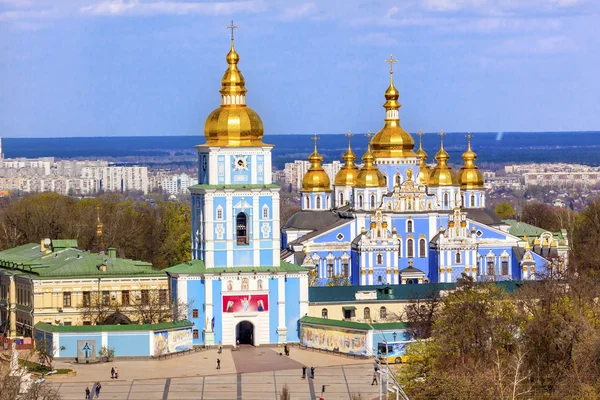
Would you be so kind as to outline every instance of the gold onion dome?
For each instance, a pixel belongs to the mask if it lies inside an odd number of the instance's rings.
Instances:
[[[446,164],[449,159],[449,155],[445,150],[443,146],[443,139],[444,133],[440,132],[441,141],[440,144],[440,149],[434,158],[437,160],[437,165],[433,169],[430,174],[429,183],[430,186],[458,186],[458,181],[451,167]]]
[[[372,143],[373,151],[376,158],[390,158],[411,156],[415,156],[414,150],[414,141],[410,134],[403,129],[400,124],[399,113],[399,109],[402,105],[398,102],[399,94],[393,83],[393,70],[392,66],[395,61],[390,54],[390,59],[385,61],[390,63],[390,84],[385,93],[385,97],[386,101],[383,106],[386,111],[384,126],[373,138]]]
[[[234,41],[232,36],[231,43],[231,49],[226,57],[228,68],[225,72],[221,81],[222,87],[220,91],[222,99],[221,106],[208,115],[205,123],[204,130],[207,145],[216,146],[258,146],[265,145],[262,141],[264,130],[263,123],[259,115],[253,110],[246,106],[245,95],[247,91],[244,78],[238,68],[239,56],[234,47]]]
[[[484,187],[484,180],[483,176],[478,168],[475,164],[477,157],[476,153],[471,150],[471,141],[472,135],[467,133],[468,145],[467,151],[462,154],[462,156],[464,163],[460,170],[458,171],[457,178],[462,189],[480,189]]]
[[[317,147],[316,143],[317,137],[318,136],[314,135],[314,152],[307,158],[311,164],[309,169],[305,174],[302,181],[302,192],[330,192],[331,190],[329,177],[322,167],[321,164],[323,158],[317,151]]]
[[[339,186],[354,186],[356,183],[359,171],[354,162],[356,159],[356,155],[352,151],[350,145],[350,137],[353,135],[349,133],[347,134],[348,138],[348,147],[347,151],[343,154],[342,158],[345,162],[344,166],[339,170],[335,177],[334,185]]]
[[[426,185],[428,184],[431,171],[429,167],[428,167],[426,163],[428,155],[424,150],[422,146],[422,138],[423,132],[419,130],[419,148],[416,154],[420,160],[420,167],[417,182],[422,185]]]
[[[386,186],[385,178],[379,169],[374,165],[375,157],[371,149],[371,141],[369,140],[367,151],[365,153],[362,158],[364,164],[358,173],[356,185],[354,186],[363,188],[370,187],[381,187]],[[368,134],[369,139],[370,139],[371,134]]]

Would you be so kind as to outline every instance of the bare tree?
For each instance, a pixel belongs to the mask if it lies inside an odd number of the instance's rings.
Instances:
[[[61,400],[60,395],[45,382],[39,383],[26,384],[28,374],[25,369],[21,369],[15,373],[11,371],[8,363],[4,361],[0,363],[0,400]],[[23,389],[29,386],[27,390]]]
[[[439,288],[432,284],[430,291],[429,289],[423,296],[416,296],[409,300],[410,304],[406,306],[404,312],[406,318],[397,318],[400,320],[406,320],[409,324],[409,330],[412,338],[425,339],[430,337],[432,332],[433,324],[442,305],[442,301]]]

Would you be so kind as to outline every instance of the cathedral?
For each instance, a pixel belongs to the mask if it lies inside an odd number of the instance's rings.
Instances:
[[[232,33],[230,50],[226,57],[228,66],[221,80],[221,105],[207,116],[204,128],[206,143],[196,146],[198,154],[198,183],[189,188],[192,199],[192,260],[167,268],[173,299],[188,306],[194,345],[277,344],[299,341],[301,319],[309,311],[309,285],[322,285],[339,278],[356,286],[436,283],[452,283],[464,274],[478,280],[513,280],[532,279],[546,267],[554,242],[547,238],[533,250],[528,240],[509,234],[509,226],[487,208],[482,175],[475,164],[476,156],[471,147],[471,135],[467,137],[463,167],[456,173],[448,163],[449,157],[443,146],[443,132],[433,168],[428,165],[428,157],[420,142],[416,153],[413,137],[400,126],[398,94],[393,82],[390,56],[390,82],[385,94],[385,115],[383,128],[371,137],[359,168],[348,136],[348,148],[342,157],[345,163],[332,184],[321,165],[323,158],[318,152],[315,136],[314,152],[308,158],[312,165],[303,178],[301,209],[280,227],[279,187],[272,182],[272,146],[263,142],[263,124],[259,115],[246,104],[245,79],[238,68],[239,58]]]

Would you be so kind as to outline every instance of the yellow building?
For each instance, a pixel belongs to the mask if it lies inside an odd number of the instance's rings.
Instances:
[[[106,253],[93,253],[77,250],[77,240],[54,240],[46,239],[38,243],[31,243],[0,252],[0,325],[10,337],[21,336],[31,336],[33,326],[39,322],[60,325],[89,325],[99,321],[93,321],[88,315],[92,307],[97,307],[99,311],[96,316],[105,312],[107,316],[116,309],[134,318],[135,305],[148,302],[152,299],[163,304],[168,304],[168,279],[164,272],[152,268],[150,263],[116,257],[116,249],[108,249]]]

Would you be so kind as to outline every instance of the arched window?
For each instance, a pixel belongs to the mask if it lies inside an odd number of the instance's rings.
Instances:
[[[460,251],[457,251],[455,254],[455,262],[456,264],[460,264],[461,262],[461,255]]]
[[[400,174],[396,174],[395,179],[395,184],[396,186],[400,186],[401,182],[401,178]]]
[[[383,278],[382,276],[378,276],[378,284],[383,284]]]
[[[305,195],[305,201],[306,205],[305,208],[308,209],[310,208],[310,199],[308,195],[309,194]]]
[[[321,209],[321,197],[319,194],[316,198],[316,209]]]
[[[222,220],[223,218],[223,208],[220,206],[218,206],[216,210],[216,219],[218,220]]]
[[[448,193],[444,193],[444,206],[447,207],[449,203],[449,197]]]
[[[384,180],[386,188],[388,185],[388,179],[387,175],[384,175]]]
[[[472,194],[470,197],[470,202],[469,206],[471,207],[475,207],[475,196]]]
[[[463,194],[461,194],[461,203],[462,207],[466,207],[467,205],[465,203],[465,198]]]
[[[328,278],[333,278],[334,276],[334,267],[333,260],[328,260],[327,268],[328,274]]]
[[[419,241],[419,257],[426,257],[426,243],[425,239],[421,238]]]
[[[378,255],[377,253],[377,264],[383,264],[383,256],[380,252]]]
[[[262,209],[263,219],[268,219],[269,217],[269,207],[266,205],[264,205]]]
[[[247,216],[244,212],[240,212],[236,217],[236,225],[237,245],[248,245],[249,243],[247,224]]]
[[[328,208],[330,203],[330,197],[328,194],[326,197],[326,201],[325,208]]]
[[[411,233],[412,231],[413,233],[413,222],[412,220],[408,220],[407,223],[407,232]]]
[[[339,198],[339,204],[342,205],[343,205],[344,201],[344,194],[342,193],[340,193]]]
[[[370,198],[370,206],[373,210],[375,207],[375,196],[372,194]]]
[[[385,320],[387,317],[387,311],[385,307],[383,305],[380,309],[380,316],[379,314],[380,320]]]
[[[369,307],[365,307],[364,310],[364,316],[363,316],[365,320],[370,320],[371,318],[370,312],[370,308]]]
[[[413,239],[407,239],[407,243],[406,245],[407,249],[406,250],[407,258],[413,258],[414,256],[414,248]]]
[[[323,308],[322,311],[322,318],[327,319],[328,317],[328,310],[325,308]]]
[[[363,197],[361,193],[358,197],[359,203],[359,208],[362,209],[363,207]]]

